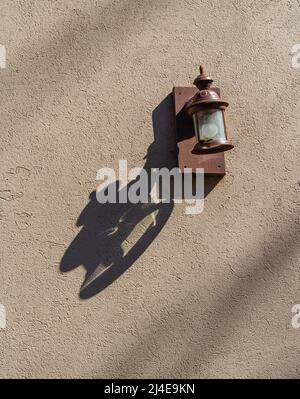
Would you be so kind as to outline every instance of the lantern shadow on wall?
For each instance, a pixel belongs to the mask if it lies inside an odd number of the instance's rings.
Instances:
[[[88,203],[79,216],[75,225],[82,228],[68,247],[60,263],[60,272],[67,272],[81,265],[86,269],[86,276],[79,293],[80,299],[87,299],[99,293],[122,275],[145,251],[154,241],[170,217],[174,206],[173,200],[168,203],[128,204],[116,203],[100,204],[96,198],[96,193],[92,192]],[[173,92],[165,98],[152,113],[154,137],[154,142],[149,146],[144,167],[150,177],[150,168],[165,168],[172,169],[177,165],[177,155],[178,151],[175,138],[174,109]],[[205,196],[211,191],[220,180],[223,175],[205,175]],[[127,190],[135,182],[130,182],[126,188]],[[149,183],[149,194],[152,189]]]

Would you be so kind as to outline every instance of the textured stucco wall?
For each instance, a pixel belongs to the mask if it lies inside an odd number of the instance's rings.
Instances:
[[[1,115],[0,246],[0,301],[7,311],[7,328],[0,330],[0,377],[299,377],[300,331],[291,327],[291,305],[300,302],[299,235],[299,92],[300,70],[291,68],[291,47],[300,41],[300,0],[117,0],[13,0],[0,0],[0,43],[7,49],[7,68],[0,70]],[[207,195],[204,212],[197,216],[184,215],[184,205],[176,205],[159,235],[131,267],[117,279],[96,295],[83,299],[78,294],[87,269],[80,265],[67,273],[61,270],[61,260],[73,240],[83,228],[86,235],[77,247],[78,261],[89,263],[89,253],[98,242],[94,235],[102,228],[100,216],[95,222],[89,196],[97,186],[96,171],[105,166],[117,168],[119,159],[127,159],[130,167],[144,165],[148,147],[153,141],[152,113],[176,85],[190,85],[200,62],[204,64],[229,101],[228,126],[236,147],[227,155],[227,176]],[[86,210],[76,227],[76,221],[86,205]],[[160,134],[165,130],[157,121]]]

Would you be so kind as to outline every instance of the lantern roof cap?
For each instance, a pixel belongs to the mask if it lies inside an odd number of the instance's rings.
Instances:
[[[202,65],[200,65],[199,70],[200,74],[196,77],[193,83],[196,87],[200,90],[208,89],[211,85],[213,83],[213,79],[205,74],[204,69]]]

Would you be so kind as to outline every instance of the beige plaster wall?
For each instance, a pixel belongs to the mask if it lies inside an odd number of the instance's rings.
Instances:
[[[291,47],[300,41],[300,5],[298,0],[117,0],[13,0],[0,0],[0,43],[7,48],[7,68],[0,70],[1,119],[0,192],[0,303],[6,307],[7,327],[0,330],[0,374],[1,378],[72,377],[299,377],[300,331],[291,327],[291,306],[300,302],[299,259],[299,91],[300,69],[292,69]],[[86,269],[83,264],[91,266],[103,247],[101,231],[108,226],[111,208],[98,209],[88,198],[97,187],[96,171],[103,166],[118,168],[118,159],[127,159],[130,167],[143,166],[148,147],[153,141],[152,113],[176,85],[190,85],[198,70],[199,61],[204,64],[229,101],[228,126],[236,147],[227,155],[227,176],[207,195],[203,214],[195,216],[184,215],[184,205],[175,205],[158,235],[132,265],[99,292],[80,297],[80,287],[85,279]],[[167,146],[160,146],[160,137],[169,129],[164,119],[166,107],[160,106],[156,122],[159,135],[154,151],[162,160],[172,158]],[[72,262],[80,264],[69,272],[63,271],[62,260],[72,241],[81,232]],[[129,247],[147,227],[149,216],[123,244]],[[86,210],[76,227],[76,220],[87,205]],[[115,221],[123,209],[117,208]],[[117,255],[113,245],[110,256]]]

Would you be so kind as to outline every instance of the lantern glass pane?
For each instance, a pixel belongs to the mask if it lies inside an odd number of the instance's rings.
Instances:
[[[195,133],[197,141],[206,142],[217,139],[226,139],[226,136],[223,111],[219,109],[203,109],[194,114],[193,113],[193,117]]]

